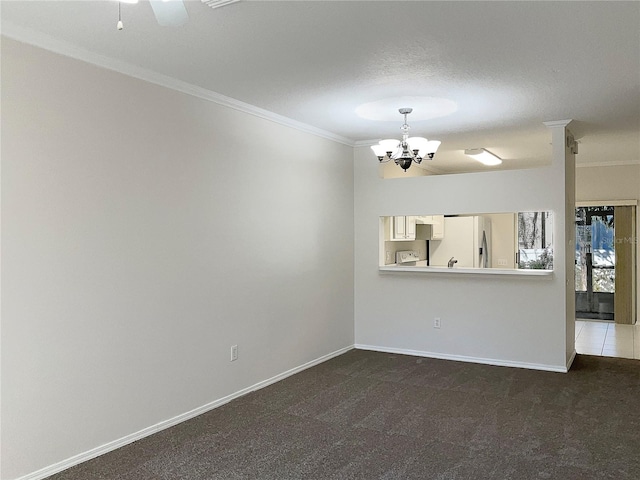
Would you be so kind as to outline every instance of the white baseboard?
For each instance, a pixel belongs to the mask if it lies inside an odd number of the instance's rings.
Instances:
[[[566,371],[568,372],[570,369],[572,365],[577,353],[575,349],[574,349],[568,361],[567,360]]]
[[[494,359],[456,355],[444,354],[436,352],[431,352],[371,345],[355,344],[355,349],[367,350],[415,356],[449,360],[498,366],[502,366],[538,370],[566,373],[568,371],[568,367],[564,365],[551,365],[512,361],[507,361]]]
[[[281,373],[277,375],[231,394],[179,415],[146,428],[69,458],[16,479],[17,480],[40,480],[76,465],[109,452],[143,438],[207,412],[246,394],[263,388],[330,359],[352,350],[354,346],[350,345],[315,359],[304,364]]]

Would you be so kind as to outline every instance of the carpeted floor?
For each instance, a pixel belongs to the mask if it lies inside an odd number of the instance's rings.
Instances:
[[[578,355],[569,374],[551,373],[354,350],[343,355],[172,428],[50,477],[56,480],[110,479],[114,480],[287,479],[475,479],[549,479],[570,480],[611,479],[640,479],[640,361]]]

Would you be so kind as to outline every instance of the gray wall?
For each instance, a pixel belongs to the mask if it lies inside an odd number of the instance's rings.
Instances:
[[[2,47],[2,479],[14,479],[153,426],[353,344],[353,153],[352,148],[253,116],[3,38]],[[230,363],[230,345],[239,345],[239,360]]]

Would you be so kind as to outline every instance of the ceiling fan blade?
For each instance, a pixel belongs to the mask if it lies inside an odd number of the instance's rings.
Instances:
[[[186,9],[182,0],[169,0],[165,1],[161,0],[150,0],[151,7],[158,22],[161,26],[180,26],[186,23],[189,18]]]

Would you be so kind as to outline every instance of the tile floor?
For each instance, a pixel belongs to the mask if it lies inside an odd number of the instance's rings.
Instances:
[[[575,344],[576,352],[581,354],[616,357],[623,358],[640,359],[640,324],[636,325],[628,325],[616,324],[612,322],[604,322],[576,319],[575,332]]]

